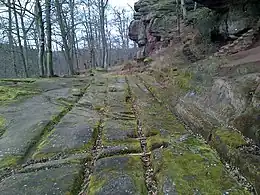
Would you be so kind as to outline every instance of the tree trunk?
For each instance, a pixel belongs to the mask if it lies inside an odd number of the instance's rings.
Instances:
[[[107,0],[105,4],[104,0],[101,0],[100,3],[100,27],[102,43],[102,62],[101,60],[102,66],[103,68],[107,69],[106,54],[107,43],[106,42],[105,25],[105,11],[107,3]]]
[[[179,4],[179,0],[176,0],[176,5],[177,19],[177,33],[179,39],[180,37],[180,13]]]
[[[74,15],[75,0],[71,0],[69,1],[70,13],[71,18],[70,33],[70,44],[71,56],[73,63],[76,63],[77,71],[79,71],[79,67],[77,62],[78,62],[76,49],[75,36],[75,21],[74,17],[75,13]]]
[[[197,7],[197,2],[195,2],[194,7],[194,11],[196,11]]]
[[[91,3],[90,5],[90,0],[88,0],[88,19],[89,23],[90,37],[89,35],[90,41],[90,49],[91,63],[91,67],[94,68],[96,67],[96,58],[95,51],[94,36],[92,28],[93,27],[93,23],[91,21],[90,7]]]
[[[27,69],[28,67],[28,51],[27,36],[27,32],[25,28],[24,19],[24,17],[21,13],[20,15],[21,24],[23,35],[23,50],[25,62]]]
[[[10,49],[11,50],[11,54],[12,62],[16,78],[18,75],[18,73],[15,58],[16,60],[15,56],[14,45],[13,41],[12,28],[12,13],[11,9],[12,5],[11,4],[11,0],[8,0],[8,27],[8,37]]]
[[[15,19],[16,27],[17,35],[18,43],[20,50],[21,56],[23,63],[25,75],[25,77],[29,78],[27,77],[29,76],[28,73],[26,63],[26,62],[23,50],[23,46],[22,46],[20,33],[19,24],[17,13],[15,2],[15,0],[13,0],[12,4],[13,4],[14,15]]]
[[[46,7],[46,35],[47,35],[46,39],[47,43],[47,49],[46,56],[48,72],[47,75],[48,77],[52,77],[54,76],[53,63],[52,45],[52,41],[51,24],[51,20],[50,16],[51,8],[51,0],[47,0],[45,1]]]
[[[185,1],[183,0],[181,0],[181,4],[183,15],[183,19],[185,20],[187,16],[187,11],[185,5]]]
[[[40,74],[40,76],[44,76],[44,54],[45,40],[44,25],[42,15],[42,8],[39,0],[36,0],[36,8],[37,18],[36,23],[38,34],[38,63]]]
[[[55,5],[57,13],[58,22],[59,24],[62,37],[62,40],[64,48],[64,52],[66,60],[69,66],[69,72],[72,76],[74,73],[73,62],[70,53],[70,51],[66,34],[64,19],[62,15],[62,4],[58,1],[60,0],[55,0]]]

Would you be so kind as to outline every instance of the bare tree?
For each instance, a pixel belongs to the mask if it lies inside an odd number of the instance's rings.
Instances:
[[[45,39],[44,26],[42,14],[42,7],[40,1],[41,0],[36,0],[35,8],[36,16],[36,26],[38,34],[38,63],[40,74],[40,76],[44,76],[44,57]]]
[[[180,36],[180,11],[179,0],[176,0],[176,8],[177,22],[177,34],[179,38]]]
[[[181,6],[183,14],[183,19],[186,19],[187,15],[187,11],[185,5],[185,0],[181,0]]]
[[[197,8],[197,2],[195,2],[194,5],[194,12]]]
[[[28,75],[26,60],[24,54],[22,43],[20,34],[20,30],[19,25],[18,16],[16,8],[15,0],[13,0],[12,5],[14,13],[16,28],[17,37],[20,50],[21,56],[23,63],[25,75],[26,77],[30,76]]]
[[[109,5],[109,0],[48,0],[0,0],[2,8],[4,7],[3,12],[0,12],[0,33],[3,44],[6,44],[4,55],[9,54],[8,62],[3,67],[2,75],[11,74],[16,76],[23,72],[26,77],[31,76],[54,76],[54,71],[60,74],[73,74],[82,67],[95,67],[100,66],[106,68],[116,61],[120,61],[128,58],[129,40],[127,34],[127,29],[129,21],[127,10],[119,10],[113,11]],[[114,13],[114,21],[110,20],[111,13]],[[81,60],[88,63],[85,65]],[[53,47],[54,42],[56,47]]]
[[[62,4],[59,0],[55,0],[55,4],[56,10],[57,18],[59,25],[61,33],[63,46],[64,48],[64,52],[66,60],[69,66],[69,72],[72,76],[74,73],[73,60],[71,54],[69,46],[69,43],[67,38],[66,25],[66,21],[64,17],[63,18]]]
[[[129,48],[129,40],[128,31],[129,19],[126,13],[127,13],[125,9],[123,9],[119,10],[115,8],[113,9],[114,13],[114,20],[115,26],[116,28],[118,33],[121,40],[122,48],[124,52],[124,60],[126,60],[128,56],[128,54],[127,52]]]
[[[107,45],[105,29],[105,12],[108,2],[108,0],[99,0],[99,10],[100,22],[100,26],[101,30],[100,28],[102,43],[102,67],[106,69],[107,67],[106,53]]]
[[[7,1],[8,7],[8,34],[9,44],[11,52],[11,54],[12,62],[16,78],[18,75],[18,74],[15,57],[14,44],[12,32],[13,31],[12,22],[12,13],[11,6],[12,8],[11,0],[9,0]]]
[[[47,0],[45,1],[46,7],[46,33],[47,37],[46,38],[47,46],[46,61],[48,70],[47,75],[47,76],[51,77],[54,76],[53,65],[52,45],[52,37],[51,20],[51,15],[50,17],[51,9],[51,0]]]

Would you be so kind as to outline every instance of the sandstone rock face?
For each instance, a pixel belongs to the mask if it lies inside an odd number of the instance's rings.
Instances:
[[[130,39],[137,43],[140,49],[137,56],[137,59],[141,59],[155,51],[168,46],[177,38],[177,23],[176,0],[165,0],[161,1],[157,0],[139,0],[134,7],[135,11],[134,18],[129,27],[129,35]],[[194,11],[194,2],[190,0],[185,0],[185,6],[188,12],[188,16],[195,13],[201,14],[197,20],[197,28],[201,31],[207,32],[209,34],[213,32],[226,39],[232,39],[237,38],[248,30],[255,27],[260,15],[259,16],[260,3],[259,1],[251,0],[247,1],[243,0],[234,1],[228,0],[195,0],[199,4],[198,9]],[[205,13],[199,9],[202,5],[212,10],[210,15],[213,18],[209,18],[209,15],[202,15]]]
[[[135,41],[138,45],[140,49],[137,56],[137,59],[142,59],[153,51],[169,45],[170,41],[174,38],[176,31],[176,19],[177,21],[176,12],[176,0],[166,0],[162,1],[156,0],[140,0],[135,3],[134,9],[135,9],[134,19],[131,23],[129,27],[129,36],[131,40]],[[188,10],[192,8],[194,4],[194,2],[190,0],[186,0],[186,6]]]

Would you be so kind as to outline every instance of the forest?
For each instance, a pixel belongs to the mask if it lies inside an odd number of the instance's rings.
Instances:
[[[1,61],[0,66],[1,70],[0,77],[25,77],[46,76],[51,77],[55,75],[72,75],[87,68],[100,67],[104,68],[133,58],[136,45],[131,42],[128,37],[128,27],[132,17],[133,11],[131,7],[120,9],[115,6],[110,5],[108,1],[102,0],[84,0],[54,1],[48,0],[44,1],[20,0],[1,0],[0,4],[0,28],[1,34],[0,41],[0,55]]]

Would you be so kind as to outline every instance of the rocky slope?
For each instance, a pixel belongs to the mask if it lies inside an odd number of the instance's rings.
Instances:
[[[159,56],[151,55],[154,51],[169,45],[173,48],[179,46],[176,31],[176,16],[175,1],[150,1],[140,0],[135,5],[136,15],[130,26],[129,32],[130,38],[138,43],[140,49],[137,58],[142,59],[150,55],[154,58],[151,63],[153,79],[144,74],[140,75],[153,94],[164,103],[194,132],[203,136],[207,143],[216,149],[224,161],[230,164],[236,177],[236,172],[240,171],[255,187],[256,191],[260,194],[260,172],[259,168],[260,158],[260,60],[259,34],[260,2],[255,0],[244,1],[218,0],[196,0],[200,5],[197,10],[188,9],[188,13],[182,33],[191,29],[199,31],[199,40],[197,35],[187,41],[187,37],[181,35],[181,41],[185,44],[179,47],[180,54],[177,58],[170,48],[168,52],[161,52]],[[211,54],[217,51],[214,56],[204,55],[205,60],[200,60],[201,56],[195,52],[204,40],[204,50],[213,45],[216,49],[207,54]],[[192,2],[188,1],[186,7],[193,7]]]

